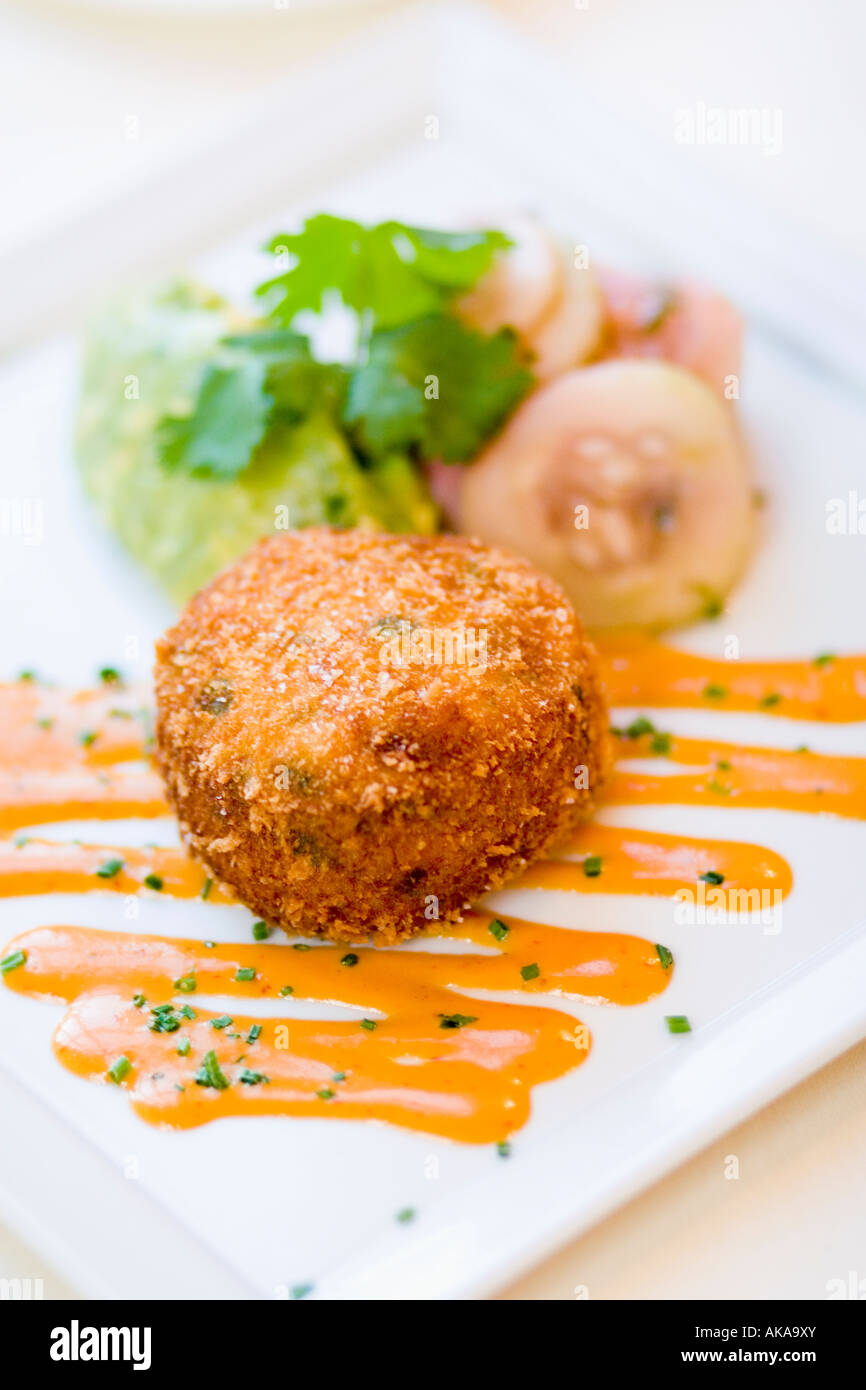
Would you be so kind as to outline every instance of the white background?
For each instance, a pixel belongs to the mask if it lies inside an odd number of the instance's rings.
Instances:
[[[389,5],[318,6],[306,16],[251,0],[232,17],[216,2],[183,17],[117,5],[114,11],[65,3],[51,6],[32,3],[0,9],[0,89],[5,137],[0,163],[3,204],[0,250],[62,225],[65,218],[236,121],[266,83],[291,80],[291,71],[327,60],[328,45],[366,29]],[[862,156],[866,101],[862,76],[863,18],[856,0],[807,3],[803,0],[726,0],[725,4],[589,0],[586,10],[568,0],[507,2],[494,6],[555,51],[582,87],[664,139],[671,140],[676,109],[696,104],[771,108],[782,113],[782,151],[770,157],[754,147],[688,149],[685,157],[710,166],[817,231],[822,245],[835,243],[863,257],[866,235]],[[866,1115],[860,1102],[866,1073],[866,1043],[696,1159],[506,1292],[510,1298],[571,1298],[577,1285],[587,1286],[591,1297],[815,1297],[815,1265],[844,1279],[852,1268],[866,1279],[866,1216],[861,1188],[866,1156]],[[40,1262],[0,1232],[0,1275],[38,1275]],[[740,1159],[740,1180],[724,1180],[724,1159],[732,1153]],[[47,1270],[42,1270],[48,1295],[70,1292]],[[281,140],[293,133],[276,131],[275,161]]]

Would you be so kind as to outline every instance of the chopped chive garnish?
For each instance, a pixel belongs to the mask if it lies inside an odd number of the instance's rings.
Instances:
[[[285,985],[280,989],[279,993],[281,997],[285,997],[294,993],[294,988],[290,985]]]
[[[344,955],[341,959],[340,964],[347,967],[355,967],[359,962],[359,956],[355,953],[351,952]]]
[[[194,1020],[196,1017],[196,1011],[187,1004],[183,1004],[178,1011],[178,1015],[188,1020]]]
[[[244,1068],[239,1075],[239,1079],[242,1084],[248,1085],[269,1084],[269,1078],[262,1073]]]
[[[509,934],[509,927],[500,919],[496,918],[489,923],[488,930],[497,941],[501,942],[505,940]]]
[[[134,1006],[138,1009],[142,1008],[146,1002],[146,998],[143,994],[139,993],[134,996],[132,1001]]]
[[[724,881],[724,875],[717,871],[713,870],[709,870],[699,875],[699,880],[712,885],[721,885]]]
[[[152,1031],[162,1033],[170,1033],[178,1031],[181,1026],[180,1020],[173,1012],[162,1009],[155,1009],[151,1011],[153,1016],[147,1027]]]
[[[524,981],[528,981],[539,977],[540,971],[539,967],[537,963],[532,963],[521,968],[520,973]]]
[[[727,688],[719,684],[714,683],[710,683],[705,686],[703,693],[704,697],[712,699],[718,699],[725,698],[729,692]]]
[[[107,1072],[108,1077],[114,1082],[119,1084],[128,1074],[131,1069],[131,1063],[129,1058],[125,1055],[121,1055],[112,1063]]]
[[[468,1016],[457,1013],[449,1015],[439,1013],[438,1017],[440,1020],[439,1028],[446,1029],[459,1029],[477,1021],[477,1016]]]
[[[36,672],[30,669],[20,671],[16,679],[20,682],[32,682],[36,680]]]
[[[835,654],[829,653],[822,653],[813,658],[813,664],[820,669],[824,667],[835,660]]]
[[[143,882],[146,887],[155,891],[161,891],[164,885],[163,879],[158,874],[150,873],[145,876]]]
[[[511,1153],[511,1146],[509,1141],[505,1140],[499,1140],[496,1145],[497,1152],[500,1157],[505,1158],[509,1157]]]
[[[268,938],[269,934],[269,929],[267,925],[264,921],[257,921],[252,926],[252,935],[255,941],[262,941]]]
[[[120,683],[122,679],[121,673],[115,668],[106,666],[100,669],[98,674],[101,682],[108,684]]]
[[[21,950],[17,950],[4,958],[0,962],[0,971],[4,975],[26,963],[27,955],[25,951]]]
[[[729,795],[732,789],[719,782],[717,778],[713,777],[707,784],[707,789],[718,795]]]
[[[98,867],[95,871],[96,876],[107,879],[115,877],[123,867],[124,863],[124,859],[115,857],[107,860]]]
[[[700,584],[695,587],[703,600],[703,606],[701,610],[701,616],[706,620],[713,620],[721,616],[724,610],[723,598],[708,586]]]
[[[79,736],[80,743],[85,747],[90,747],[94,742],[97,736],[96,731],[84,731]]]
[[[723,771],[727,771],[731,770],[732,764],[727,759],[719,759],[716,764],[716,769]]]
[[[647,734],[651,734],[655,732],[655,727],[651,721],[644,716],[639,716],[625,728],[625,734],[627,738],[633,740]]]
[[[653,755],[660,756],[666,756],[670,754],[672,746],[672,734],[665,732],[655,732],[652,737],[650,743],[650,751]]]
[[[184,1038],[180,1040],[176,1049],[177,1054],[181,1056],[186,1056],[190,1053],[191,1047],[191,1043],[189,1038]]]
[[[375,1020],[365,1018],[360,1021],[360,1027],[365,1030],[372,1031],[376,1029],[377,1025]]]
[[[656,943],[656,949],[661,964],[664,969],[669,969],[673,962],[674,958],[672,952],[666,947]]]
[[[195,1083],[201,1086],[220,1090],[225,1089],[229,1086],[229,1082],[222,1071],[214,1051],[210,1050],[204,1056],[201,1068],[194,1076]]]
[[[204,882],[200,891],[200,897],[204,900],[208,898],[213,884],[213,880],[211,877],[207,877]]]
[[[40,729],[47,731],[53,727],[54,721],[51,717],[39,717],[35,722]]]
[[[316,1091],[317,1097],[324,1100],[333,1099],[336,1093],[332,1088],[324,1087]]]
[[[258,1024],[251,1025],[251,1027],[246,1037],[246,1043],[251,1044],[258,1040],[262,1031],[262,1025]]]
[[[308,943],[302,942],[293,943],[293,949],[300,951],[306,951],[312,949]]]
[[[315,1286],[311,1283],[294,1285],[290,1291],[292,1300],[300,1300],[306,1298],[313,1290]]]
[[[406,1224],[414,1220],[417,1214],[414,1208],[407,1207],[402,1209],[396,1213],[396,1221],[402,1224]]]
[[[233,1023],[233,1018],[227,1015],[223,1015],[210,1020],[211,1027],[218,1030],[223,1030]]]
[[[773,707],[781,702],[782,696],[777,692],[770,692],[762,697],[759,703],[759,707],[764,709]]]
[[[172,986],[180,992],[191,993],[196,991],[196,979],[194,974],[190,974],[174,981]]]
[[[668,1030],[672,1034],[679,1034],[691,1032],[691,1026],[686,1016],[666,1016],[665,1020]]]
[[[595,856],[588,856],[583,862],[583,866],[584,872],[586,877],[596,877],[600,876],[602,869],[602,860],[601,856],[593,855]]]
[[[202,942],[204,949],[213,949],[216,945],[215,941],[209,939]]]
[[[239,967],[236,971],[234,978],[235,982],[248,982],[254,980],[256,976],[256,970],[252,967]]]
[[[347,1073],[343,1072],[335,1072],[332,1076],[332,1080],[336,1083],[342,1082],[346,1079]]]

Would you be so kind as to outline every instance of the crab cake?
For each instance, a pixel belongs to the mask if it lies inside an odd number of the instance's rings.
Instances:
[[[504,882],[590,814],[609,759],[609,733],[593,649],[562,590],[524,561],[463,536],[417,537],[311,529],[268,537],[193,599],[176,625],[157,643],[157,758],[184,837],[195,854],[259,916],[290,931],[389,942],[458,916],[468,901]]]

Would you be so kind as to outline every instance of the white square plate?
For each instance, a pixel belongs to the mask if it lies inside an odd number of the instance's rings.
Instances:
[[[251,248],[315,208],[444,224],[465,212],[528,205],[604,261],[671,274],[702,274],[732,295],[750,322],[743,408],[769,504],[761,550],[722,622],[690,631],[682,644],[716,655],[726,634],[737,634],[744,656],[804,655],[866,648],[864,537],[826,534],[826,501],[857,488],[866,445],[866,411],[857,394],[866,316],[863,288],[842,268],[716,187],[696,185],[670,151],[649,149],[605,113],[585,110],[566,84],[509,33],[470,7],[447,5],[407,16],[288,90],[265,93],[246,126],[217,148],[180,151],[175,168],[69,227],[63,237],[0,263],[7,357],[0,367],[2,497],[43,502],[42,544],[6,534],[0,553],[4,677],[25,666],[74,684],[108,661],[146,677],[152,641],[172,612],[95,523],[81,497],[69,450],[81,314],[97,297],[159,268],[187,265],[224,288],[250,284]],[[293,1284],[315,1283],[315,1298],[427,1298],[476,1297],[501,1283],[866,1033],[866,933],[860,927],[866,823],[788,813],[671,808],[607,812],[618,823],[760,841],[792,861],[796,882],[778,935],[754,927],[678,928],[670,902],[522,892],[498,896],[502,909],[566,926],[614,927],[671,944],[678,972],[665,998],[631,1010],[561,1005],[587,1019],[597,1043],[585,1067],[536,1091],[532,1121],[514,1137],[512,1158],[375,1124],[274,1119],[226,1120],[180,1135],[140,1124],[113,1090],[85,1085],[58,1067],[48,1045],[56,1010],[0,992],[0,1210],[70,1278],[94,1297],[282,1297]],[[663,727],[754,742],[866,755],[866,725],[823,726],[755,716],[668,713]],[[118,898],[55,896],[3,903],[4,939],[25,926],[62,921],[123,928]],[[249,935],[244,910],[162,902],[144,905],[141,929],[186,934]],[[696,1030],[686,1038],[667,1035],[662,1015],[686,1011]],[[419,1213],[408,1226],[393,1219],[406,1206]]]

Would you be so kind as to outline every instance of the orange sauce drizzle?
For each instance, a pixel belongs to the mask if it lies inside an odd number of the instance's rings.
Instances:
[[[559,857],[531,865],[509,887],[554,889],[592,892],[671,896],[683,887],[693,889],[703,873],[721,874],[727,888],[777,890],[783,899],[792,888],[792,872],[786,860],[770,849],[744,842],[682,836],[615,827],[592,823],[581,828],[560,852],[580,856],[576,863]],[[594,871],[588,875],[587,865]]]
[[[59,820],[98,818],[154,817],[166,814],[167,809],[159,779],[149,767],[127,770],[117,766],[142,759],[145,750],[148,713],[134,693],[113,685],[71,694],[24,680],[0,687],[0,830],[8,832],[21,825],[34,825]]]
[[[607,804],[730,804],[753,808],[775,808],[816,813],[829,812],[849,818],[866,819],[866,758],[825,755],[803,750],[778,750],[670,735],[664,760],[691,770],[663,775],[628,770],[616,765],[603,793]],[[652,757],[653,735],[647,734],[621,742],[620,761]]]
[[[496,1141],[527,1120],[530,1086],[570,1071],[584,1060],[591,1044],[586,1026],[567,1014],[543,1007],[496,1003],[459,993],[466,989],[558,994],[620,1004],[642,1003],[665,989],[671,974],[652,943],[617,933],[574,932],[510,919],[504,940],[490,932],[491,913],[470,913],[459,926],[435,934],[493,949],[489,955],[314,946],[299,950],[282,944],[213,945],[72,927],[41,927],[18,936],[6,950],[24,954],[25,963],[7,974],[6,983],[18,992],[61,998],[71,1004],[55,1034],[55,1052],[67,1068],[92,1080],[106,1080],[111,1061],[126,1056],[132,1067],[121,1081],[143,1118],[187,1128],[219,1115],[264,1112],[395,1120],[403,1125],[473,1142]],[[232,1023],[214,1029],[213,1020],[227,1017],[196,1007],[196,994],[276,1000],[287,985],[295,998],[347,1004],[366,1012],[364,1021],[326,1022],[231,1015]],[[171,1001],[196,1013],[173,1032],[152,1031],[153,1009]],[[200,1086],[194,1078],[209,1051],[213,1050],[229,1086]],[[268,1079],[243,1082],[244,1068]],[[188,1037],[191,1049],[180,1056],[177,1044]],[[250,1043],[249,1030],[257,1022],[262,1033]]]
[[[792,718],[842,723],[866,720],[866,655],[818,657],[814,660],[759,661],[721,660],[685,653],[638,636],[604,640],[600,648],[607,690],[612,705],[750,711]]]
[[[267,943],[217,945],[64,926],[34,928],[9,943],[2,956],[17,958],[3,980],[15,992],[61,999],[68,1005],[53,1042],[62,1065],[83,1077],[113,1085],[112,1066],[124,1058],[117,1081],[143,1119],[181,1129],[229,1114],[270,1113],[377,1119],[474,1143],[501,1140],[529,1118],[531,1086],[567,1073],[586,1059],[591,1043],[588,1029],[569,1013],[529,1001],[538,994],[622,1005],[643,1003],[665,990],[674,968],[655,944],[627,934],[567,930],[472,910],[458,926],[438,927],[427,936],[480,948],[471,952]],[[54,820],[159,816],[168,813],[158,778],[146,762],[146,715],[135,695],[115,686],[72,695],[23,682],[0,688],[0,829],[8,831]],[[866,818],[866,760],[753,748],[711,741],[640,734],[625,738],[604,799],[607,804],[680,803],[780,807]],[[825,662],[717,663],[644,642],[625,641],[605,648],[613,703],[741,709],[843,722],[866,718],[866,658],[844,657]],[[731,888],[791,890],[791,868],[779,855],[758,845],[593,825],[582,827],[552,859],[530,866],[511,887],[605,893],[670,895],[710,873]],[[62,891],[160,892],[166,896],[230,903],[232,895],[180,850],[57,843],[32,839],[0,844],[0,897]],[[291,998],[341,1004],[360,1011],[356,1020],[326,1022],[248,1013],[221,1016],[196,1004],[197,995],[280,1005]],[[665,775],[628,770],[627,760],[657,756],[684,770]],[[494,1002],[473,992],[513,992],[514,1002]],[[722,687],[723,696],[707,696],[706,686]]]

